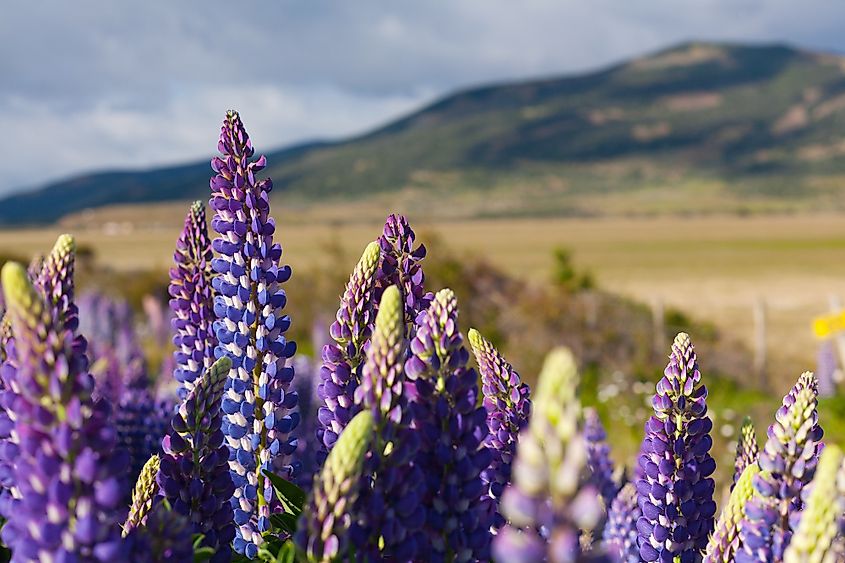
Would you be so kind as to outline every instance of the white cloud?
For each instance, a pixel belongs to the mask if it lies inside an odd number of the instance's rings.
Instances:
[[[226,108],[239,107],[259,147],[274,148],[289,142],[359,133],[440,94],[469,85],[590,69],[687,39],[784,40],[813,48],[841,49],[845,44],[839,25],[845,16],[845,3],[820,0],[691,0],[680,5],[676,0],[566,0],[413,0],[336,2],[328,0],[265,0],[236,4],[222,0],[196,0],[133,2],[11,0],[0,20],[0,119],[0,151],[16,158],[0,179],[0,192],[84,170],[179,162],[211,153],[219,121]]]

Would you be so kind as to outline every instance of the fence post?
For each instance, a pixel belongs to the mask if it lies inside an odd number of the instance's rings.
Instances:
[[[753,309],[754,345],[753,370],[761,388],[765,390],[768,389],[767,371],[767,316],[766,303],[763,297],[758,296],[755,301]]]

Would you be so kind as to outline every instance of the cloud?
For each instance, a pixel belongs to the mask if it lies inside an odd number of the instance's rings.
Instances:
[[[0,121],[4,127],[0,151],[15,158],[0,180],[0,193],[80,171],[179,162],[211,153],[221,116],[228,107],[240,108],[259,147],[271,148],[306,139],[341,137],[368,129],[439,95],[468,85],[587,70],[690,38],[744,41],[786,41],[816,49],[840,50],[845,42],[837,24],[845,18],[845,4],[819,0],[693,0],[680,6],[675,0],[596,0],[589,2],[553,0],[414,0],[335,2],[327,0],[266,0],[235,4],[221,0],[122,2],[40,0],[28,3],[19,0],[6,7],[0,25]]]

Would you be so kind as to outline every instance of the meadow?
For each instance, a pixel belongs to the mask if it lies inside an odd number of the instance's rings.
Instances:
[[[539,283],[547,283],[553,271],[555,248],[570,249],[575,266],[591,273],[598,286],[651,305],[657,300],[716,327],[726,337],[753,348],[753,307],[756,300],[765,300],[767,313],[767,373],[774,389],[782,388],[804,369],[814,369],[818,344],[811,331],[812,318],[828,313],[830,296],[845,296],[845,219],[837,214],[668,216],[645,218],[523,218],[434,220],[423,211],[417,215],[402,202],[311,205],[287,204],[282,197],[273,202],[279,218],[279,235],[287,260],[296,272],[307,272],[331,259],[340,259],[339,270],[350,270],[362,248],[380,231],[381,211],[391,203],[408,213],[423,238],[433,237],[456,254],[484,259],[513,276]],[[111,207],[72,216],[53,228],[0,231],[0,250],[26,256],[48,249],[57,234],[67,229],[76,235],[81,247],[91,247],[98,262],[120,270],[165,270],[169,267],[175,235],[181,226],[185,207],[181,204]]]

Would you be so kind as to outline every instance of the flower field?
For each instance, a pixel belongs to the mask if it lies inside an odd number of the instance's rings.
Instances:
[[[152,368],[126,303],[100,293],[75,294],[76,240],[60,235],[48,257],[26,265],[9,261],[1,271],[4,311],[0,332],[0,512],[4,555],[14,561],[72,562],[95,561],[260,561],[607,562],[845,562],[845,454],[823,430],[824,412],[819,412],[819,382],[811,372],[801,374],[773,414],[765,435],[746,420],[739,429],[734,463],[718,468],[712,447],[719,431],[708,406],[707,369],[700,370],[692,336],[680,332],[671,344],[663,376],[647,389],[649,413],[616,412],[612,418],[582,404],[578,359],[570,348],[550,349],[537,374],[523,378],[483,332],[462,323],[457,293],[448,288],[431,291],[423,271],[427,250],[403,215],[391,215],[363,252],[343,289],[328,340],[309,360],[292,342],[285,287],[291,277],[271,210],[272,180],[260,177],[267,159],[257,156],[238,113],[227,112],[211,167],[210,200],[190,206],[174,252],[169,285],[169,312],[148,306],[145,338],[164,350],[171,341],[176,351]],[[625,466],[615,464],[607,441],[620,419],[645,431],[638,454]],[[612,383],[597,390],[607,399]]]

